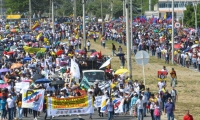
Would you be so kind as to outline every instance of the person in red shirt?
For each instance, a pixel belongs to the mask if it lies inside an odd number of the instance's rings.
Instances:
[[[183,120],[193,120],[193,117],[190,113],[189,115],[189,110],[186,110],[186,114],[184,115]]]

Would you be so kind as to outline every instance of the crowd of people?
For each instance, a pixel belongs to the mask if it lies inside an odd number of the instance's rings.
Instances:
[[[57,23],[55,26],[55,33],[52,33],[51,26],[51,21],[47,19],[40,20],[38,21],[39,25],[34,27],[30,31],[28,21],[24,21],[8,24],[6,20],[1,19],[1,28],[2,32],[1,49],[0,73],[2,81],[1,92],[1,119],[13,120],[15,118],[21,119],[28,116],[28,113],[33,115],[34,120],[38,119],[40,115],[40,112],[26,108],[22,108],[22,96],[20,89],[16,89],[16,83],[26,81],[30,83],[29,89],[45,89],[45,96],[49,97],[66,98],[70,97],[81,96],[81,93],[76,91],[79,89],[79,82],[72,80],[71,82],[67,82],[66,78],[69,78],[70,72],[71,59],[75,58],[75,59],[81,69],[82,66],[87,66],[87,60],[91,59],[94,60],[101,64],[108,59],[99,53],[96,54],[91,58],[90,53],[97,52],[92,50],[90,41],[91,37],[95,41],[100,38],[105,49],[107,39],[119,42],[119,46],[118,50],[113,43],[112,47],[112,55],[118,54],[123,52],[121,45],[126,45],[126,40],[125,38],[126,32],[121,24],[113,22],[105,24],[103,35],[99,34],[102,30],[101,24],[97,23],[89,23],[86,28],[88,32],[86,34],[88,42],[84,48],[82,45],[82,25],[81,23],[74,26],[69,23]],[[108,120],[111,120],[118,115],[114,111],[114,104],[112,100],[114,98],[124,98],[123,113],[125,115],[137,116],[138,120],[142,119],[150,112],[152,120],[160,120],[162,114],[167,114],[168,120],[174,119],[174,113],[176,102],[178,99],[178,94],[175,88],[177,81],[177,76],[173,67],[168,76],[171,80],[171,91],[167,90],[166,81],[162,80],[158,82],[158,90],[156,93],[152,93],[150,89],[145,86],[141,81],[132,79],[132,76],[127,76],[124,74],[117,75],[113,73],[107,76],[107,81],[111,81],[109,88],[104,89],[100,89],[98,85],[99,81],[95,82],[95,86],[91,85],[87,92],[91,96],[107,96],[108,98],[106,106],[107,110],[103,114],[98,107],[99,116],[102,117],[106,113],[108,116]],[[165,32],[160,33],[152,31],[154,28],[159,30],[159,26],[152,26],[148,24],[143,24],[133,28],[134,35],[132,49],[134,54],[139,50],[143,50],[152,51],[152,56],[157,55],[160,60],[163,56],[166,58],[166,62],[169,62],[170,56],[170,47],[167,42],[160,44],[160,40],[156,40],[161,36],[167,37],[170,34],[167,28]],[[183,43],[182,51],[177,51],[177,62],[185,66],[187,66],[192,63],[197,68],[198,60],[196,56],[196,63],[192,55],[193,51],[184,52],[184,49],[192,46],[194,41],[187,39],[181,43]],[[51,79],[51,83],[45,84],[35,82],[42,78]],[[120,55],[121,66],[125,67],[125,57]],[[177,43],[183,38],[187,38],[187,34],[177,38]],[[44,101],[44,105],[43,112],[46,112],[46,101]],[[184,120],[191,116],[188,111],[187,114],[184,118]],[[57,81],[64,81],[60,84],[52,84]],[[185,54],[180,56],[187,56],[180,59],[179,54]],[[92,120],[92,112],[88,118]],[[45,52],[41,52],[43,48],[45,48]],[[168,72],[164,66],[163,70]],[[52,119],[57,116],[51,116]]]

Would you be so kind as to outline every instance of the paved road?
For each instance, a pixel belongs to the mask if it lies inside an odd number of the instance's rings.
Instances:
[[[79,118],[79,117],[84,119],[85,120],[89,120],[89,115],[84,115],[76,116],[78,115],[74,115],[70,116],[66,116],[64,117],[62,116],[58,117],[54,117],[53,120],[79,120],[74,118]],[[117,117],[116,115],[114,120],[137,120],[136,118],[128,115],[126,116],[122,115],[118,115]],[[97,112],[96,110],[92,117],[93,119],[94,120],[107,120],[107,116],[105,114],[104,117],[99,117]],[[27,118],[23,118],[23,120],[33,120],[33,115],[31,115],[29,114]],[[45,114],[43,112],[38,119],[37,117],[37,120],[44,120],[44,118]],[[144,120],[151,120],[150,114],[148,114],[147,117],[144,118]],[[47,119],[48,120],[50,120],[49,116]]]

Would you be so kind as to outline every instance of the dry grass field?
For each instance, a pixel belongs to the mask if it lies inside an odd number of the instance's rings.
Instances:
[[[199,80],[200,72],[199,72],[182,67],[177,65],[165,64],[163,60],[159,60],[155,57],[151,57],[149,62],[145,67],[146,87],[150,88],[151,92],[156,93],[158,89],[157,86],[157,81],[158,83],[157,76],[157,71],[163,69],[161,68],[165,65],[170,72],[171,68],[175,68],[178,78],[178,84],[176,88],[176,89],[178,93],[178,99],[176,107],[175,116],[176,120],[182,120],[185,113],[185,110],[190,110],[190,112],[193,116],[195,120],[200,120],[200,88],[200,84]],[[103,48],[99,40],[98,39],[96,43],[92,40],[90,40],[91,42],[91,49],[95,49],[98,51],[102,50],[101,51],[104,55],[108,56],[112,56],[112,50],[111,52],[112,44],[113,42],[118,49],[119,44],[113,41],[106,41],[106,49]],[[142,67],[136,64],[135,59],[134,61],[134,56],[132,56],[133,79],[137,79],[141,81],[143,80]],[[114,70],[120,68],[120,62],[118,57],[113,57],[111,65]],[[168,78],[167,83],[168,83],[167,90],[171,91],[171,88],[169,84],[170,78]],[[121,45],[123,49],[124,53],[126,53],[126,47],[123,45]],[[125,66],[127,66],[126,63]]]

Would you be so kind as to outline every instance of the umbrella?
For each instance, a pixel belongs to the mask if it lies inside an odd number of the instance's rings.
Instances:
[[[13,51],[11,51],[6,53],[8,54],[6,55],[10,55],[14,53]]]
[[[10,76],[7,78],[12,79],[16,79],[16,77],[14,76]]]
[[[50,84],[55,85],[60,85],[66,83],[62,80],[57,80],[59,81],[54,81]]]
[[[40,78],[42,79],[38,79],[34,82],[38,84],[43,83],[50,83],[51,81],[45,78]]]
[[[80,51],[77,53],[84,55],[82,54],[86,54],[86,52],[84,51]]]
[[[60,66],[66,66],[67,64],[67,62],[63,61],[61,61],[60,64]]]
[[[4,88],[8,87],[8,84],[2,84],[1,83],[0,88]]]
[[[122,53],[118,53],[118,54],[115,55],[117,56],[124,56],[126,54]]]
[[[71,87],[71,89],[72,91],[80,87],[79,85],[75,85]]]
[[[34,76],[33,74],[32,80],[34,80],[34,81],[38,79],[44,78],[45,77],[41,74],[35,74]]]
[[[14,63],[13,65],[12,63],[11,69],[19,68],[23,66],[21,63]]]
[[[114,73],[118,75],[120,74],[127,73],[128,72],[129,74],[129,70],[127,69],[119,69]]]
[[[191,48],[195,48],[198,47],[198,44],[194,44],[194,46],[193,44]]]
[[[94,49],[90,49],[89,52],[93,53],[96,52],[98,52]]]
[[[63,50],[58,50],[60,51],[56,52],[56,55],[61,55],[63,52]]]
[[[29,57],[27,57],[22,60],[27,61],[31,60],[31,58]]]
[[[67,69],[65,68],[61,68],[60,71],[61,73],[65,73]]]
[[[5,82],[2,80],[0,80],[0,84],[4,84]]]
[[[106,62],[103,63],[99,69],[103,68],[107,66],[111,63],[111,59],[113,58],[108,59]]]
[[[18,47],[15,46],[12,46],[11,45],[10,50],[14,50]]]
[[[180,44],[175,44],[174,47],[175,49],[179,49],[182,48]]]
[[[79,53],[78,52],[82,50],[77,50],[79,49],[75,50],[75,52]]]
[[[91,54],[90,57],[93,57],[99,54],[99,52],[95,52]]]
[[[21,82],[31,82],[31,80],[24,80]]]
[[[18,31],[15,29],[12,29],[9,31],[14,33]]]
[[[0,68],[0,73],[4,72],[8,72],[11,71],[7,68],[2,68],[1,70]]]
[[[55,74],[53,74],[48,77],[55,78],[59,78],[59,76]]]
[[[112,72],[112,70],[108,69],[106,69],[106,73]]]

